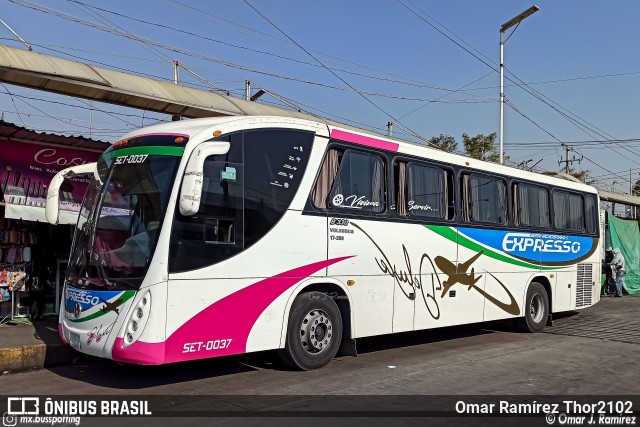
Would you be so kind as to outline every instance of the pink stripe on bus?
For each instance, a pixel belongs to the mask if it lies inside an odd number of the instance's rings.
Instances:
[[[125,347],[123,338],[116,338],[112,352],[112,358],[118,361],[143,364],[158,364],[245,353],[247,341],[251,330],[261,314],[279,296],[297,283],[324,268],[351,257],[347,256],[322,261],[299,267],[259,281],[223,298],[207,307],[186,322],[167,338],[165,342],[151,343],[139,341]],[[212,349],[208,349],[202,345],[213,341],[223,344]]]
[[[60,338],[64,344],[68,344],[68,342],[64,335],[62,323],[58,323],[58,330]]]
[[[399,144],[382,140],[375,138],[352,133],[334,129],[331,132],[330,137],[333,138],[357,144],[390,151],[397,152],[399,147]]]

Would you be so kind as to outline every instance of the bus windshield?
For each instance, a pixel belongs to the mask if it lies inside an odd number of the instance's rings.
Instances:
[[[137,289],[141,284],[150,263],[171,192],[180,157],[161,155],[131,155],[115,157],[107,169],[101,171],[102,183],[93,180],[83,202],[74,241],[74,247],[67,272],[72,285],[86,289]]]

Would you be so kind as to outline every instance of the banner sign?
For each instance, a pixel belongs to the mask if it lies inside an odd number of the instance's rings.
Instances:
[[[0,396],[0,410],[3,414],[3,425],[9,427],[29,424],[110,426],[117,425],[200,425],[221,424],[242,425],[297,425],[308,420],[311,425],[329,424],[333,426],[406,424],[419,425],[529,426],[602,425],[637,425],[639,397],[635,396],[563,396],[487,395],[481,396],[403,395],[305,395],[301,396],[263,395],[229,395],[219,396],[207,394],[175,395],[86,395],[49,396],[27,395]],[[255,418],[254,422],[239,422],[238,418]],[[150,368],[140,367],[146,375]]]
[[[0,190],[4,203],[31,206],[44,207],[48,185],[56,173],[68,167],[97,161],[101,153],[47,145],[4,140],[0,139]],[[61,186],[60,195],[60,209],[78,212],[90,178],[83,176],[78,176],[65,181]]]

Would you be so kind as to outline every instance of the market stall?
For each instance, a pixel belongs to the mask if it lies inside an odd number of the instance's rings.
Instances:
[[[69,255],[75,222],[88,181],[82,177],[77,177],[65,183],[60,190],[60,209],[59,224],[54,226],[46,222],[44,209],[48,184],[58,171],[67,167],[96,161],[100,154],[108,147],[108,143],[83,138],[39,133],[0,120],[0,320],[12,318],[39,317],[46,313],[58,313],[65,267]]]

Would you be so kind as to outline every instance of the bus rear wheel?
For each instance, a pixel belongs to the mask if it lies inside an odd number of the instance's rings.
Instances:
[[[533,333],[542,331],[546,325],[550,309],[549,304],[549,298],[546,290],[543,285],[537,282],[532,282],[528,289],[524,309],[524,317],[517,319],[516,323],[519,329],[525,332],[529,332]]]
[[[281,357],[286,364],[294,369],[309,370],[321,368],[330,362],[338,352],[342,337],[342,318],[338,307],[331,297],[324,293],[314,291],[300,294],[294,299],[289,318],[285,347],[281,352]]]

